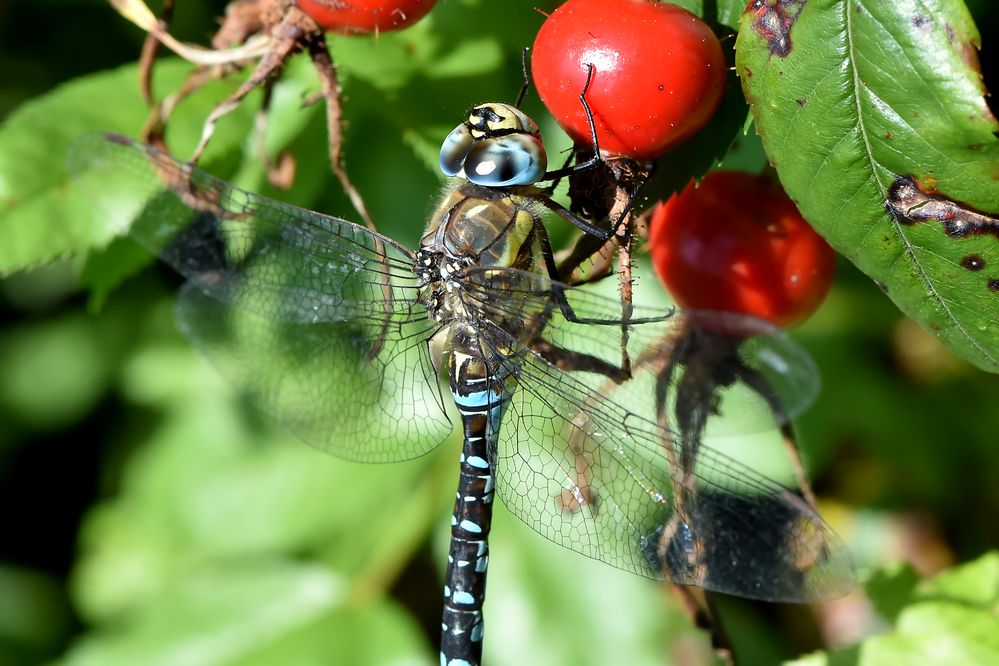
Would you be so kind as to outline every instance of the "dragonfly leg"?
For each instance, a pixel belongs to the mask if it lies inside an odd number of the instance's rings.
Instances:
[[[530,343],[529,348],[553,366],[563,371],[578,371],[598,373],[618,384],[630,378],[630,372],[628,368],[624,368],[587,353],[570,350],[554,345],[543,340]]]
[[[744,383],[761,396],[767,403],[781,424],[780,429],[783,444],[792,466],[793,474],[802,494],[813,510],[817,507],[815,495],[804,469],[793,428],[779,397],[762,374],[745,365],[740,363],[739,373]]]
[[[604,242],[613,240],[613,233],[607,229],[592,224],[584,220],[571,211],[544,194],[544,192],[538,188],[533,188],[535,195],[535,200],[549,210],[554,213],[585,233],[600,239]]]
[[[571,183],[570,194],[574,201],[590,202],[598,212],[593,216],[609,220],[611,237],[601,242],[583,238],[573,248],[569,256],[558,265],[557,274],[570,277],[583,262],[597,256],[595,276],[607,275],[611,269],[611,258],[616,245],[618,258],[618,273],[621,302],[626,304],[622,311],[621,355],[623,367],[629,367],[630,361],[627,351],[629,333],[630,305],[633,299],[632,250],[634,231],[632,220],[632,209],[640,191],[651,173],[651,167],[636,167],[637,163],[630,160],[613,160],[602,163],[604,168],[594,170],[591,176],[577,178]]]
[[[602,228],[591,224],[551,199],[550,195],[563,177],[591,169],[604,162],[599,146],[599,142],[592,111],[586,97],[593,78],[594,66],[587,62],[587,78],[579,97],[587,121],[591,139],[591,149],[590,156],[582,162],[577,160],[582,151],[578,151],[566,161],[562,168],[546,172],[538,182],[551,181],[547,188],[534,187],[537,201],[588,235],[595,236],[605,241],[613,239],[613,234]],[[523,58],[525,82],[517,101],[517,107],[529,87],[526,67],[526,50],[525,48]],[[576,157],[576,164],[568,165]]]
[[[600,151],[599,142],[592,111],[586,98],[587,93],[592,82],[594,67],[592,63],[586,63],[587,71],[587,78],[583,88],[578,98],[583,108],[591,138],[592,156],[587,160],[574,165],[545,173],[541,180],[546,181],[550,180],[557,181],[564,176],[588,169],[603,161]]]
[[[718,657],[726,664],[734,664],[733,654],[730,641],[717,613],[714,594],[704,591],[704,604],[702,605],[689,586],[673,584],[671,588],[684,613],[696,627],[709,633],[713,650]]]
[[[519,109],[530,87],[530,77],[528,71],[527,57],[531,47],[525,47],[522,49],[521,66],[522,66],[523,82],[515,101],[514,106]]]
[[[612,258],[614,254],[613,244],[583,233],[576,239],[571,248],[562,253],[562,257],[558,262],[558,273],[560,281],[576,286],[598,281],[610,274],[613,268]],[[585,275],[577,273],[585,261],[592,262]]]
[[[605,325],[613,326],[664,321],[672,316],[672,311],[660,317],[633,319],[629,318],[630,312],[626,311],[622,318],[605,318],[583,317],[577,316],[565,295],[565,291],[558,280],[559,272],[548,237],[540,221],[538,221],[536,232],[541,244],[541,251],[546,271],[552,282],[552,295],[562,314],[568,322],[582,324]]]

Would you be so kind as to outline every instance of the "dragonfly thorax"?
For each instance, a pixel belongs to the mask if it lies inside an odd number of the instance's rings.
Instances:
[[[469,183],[463,183],[447,192],[432,216],[421,240],[414,269],[421,282],[421,298],[432,318],[442,324],[467,318],[469,314],[462,293],[470,279],[481,283],[489,279],[486,272],[477,269],[510,268],[537,273],[541,268],[538,234],[540,223],[527,200],[517,196]]]
[[[464,256],[455,257],[423,246],[417,253],[415,271],[421,282],[420,292],[422,300],[432,319],[441,324],[448,324],[458,316],[457,311],[460,307],[460,299],[456,298],[457,291],[461,289],[460,276],[463,271],[474,264],[470,257]]]

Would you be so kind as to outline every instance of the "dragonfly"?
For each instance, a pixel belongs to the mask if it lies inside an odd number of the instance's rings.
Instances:
[[[672,430],[666,414],[684,406],[665,387],[676,379],[675,344],[709,316],[632,305],[559,281],[541,212],[528,190],[544,173],[543,147],[518,110],[498,104],[478,106],[445,142],[441,158],[462,166],[432,214],[416,250],[357,224],[245,191],[150,146],[115,134],[84,137],[70,150],[69,167],[83,180],[95,183],[93,203],[187,280],[176,300],[179,326],[195,346],[262,409],[306,442],[337,457],[360,462],[402,461],[424,455],[452,434],[456,417],[463,433],[443,601],[441,662],[450,666],[480,664],[484,634],[483,605],[489,556],[488,539],[495,496],[538,534],[578,553],[650,578],[766,601],[811,602],[843,596],[854,585],[851,557],[812,505],[784,486],[701,443],[695,450]],[[795,347],[782,333],[749,330],[741,362],[773,376],[790,418],[811,377],[795,380]],[[461,177],[471,171],[504,176],[487,186]],[[632,362],[622,368],[622,348]]]

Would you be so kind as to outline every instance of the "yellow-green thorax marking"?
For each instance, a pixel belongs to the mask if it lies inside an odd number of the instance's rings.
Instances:
[[[461,271],[470,267],[487,268],[513,268],[532,273],[544,270],[541,254],[540,223],[530,199],[465,182],[448,191],[434,212],[420,242],[416,269],[424,284],[421,292],[423,301],[434,320],[442,324],[460,323],[468,317],[460,297],[462,286],[458,278]]]

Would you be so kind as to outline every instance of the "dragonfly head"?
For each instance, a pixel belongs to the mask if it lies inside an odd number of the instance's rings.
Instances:
[[[504,187],[534,184],[543,178],[547,168],[547,158],[538,127],[534,121],[514,106],[501,103],[485,103],[472,108],[467,119],[450,132],[443,142],[440,155],[440,166],[445,175],[463,177],[475,184],[487,187]]]

